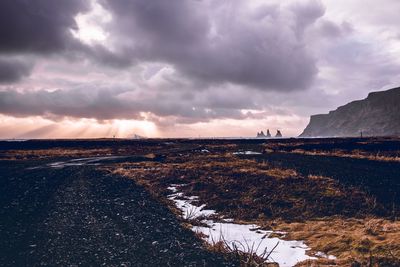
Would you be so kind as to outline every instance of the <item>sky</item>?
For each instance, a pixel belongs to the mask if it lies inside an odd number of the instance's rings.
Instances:
[[[0,138],[128,138],[136,134],[147,137],[253,137],[259,131],[269,129],[273,133],[278,129],[287,137],[299,135],[308,123],[310,115],[328,112],[351,101],[365,98],[369,92],[389,89],[400,85],[400,1],[396,0],[156,0],[1,0],[0,5]]]

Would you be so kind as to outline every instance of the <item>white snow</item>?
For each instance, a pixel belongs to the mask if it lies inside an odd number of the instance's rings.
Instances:
[[[177,207],[181,210],[182,210],[184,218],[188,219],[192,219],[202,217],[208,217],[216,213],[215,210],[210,210],[204,209],[206,205],[196,206],[189,203],[188,204],[188,200],[184,200],[174,199],[175,203]]]
[[[173,192],[175,193],[168,196],[168,197],[175,202],[175,205],[182,211],[184,219],[193,219],[201,217],[207,218],[211,215],[215,214],[215,210],[210,210],[204,209],[206,205],[196,206],[190,203],[191,202],[199,197],[195,196],[185,197],[182,192],[177,192],[178,190],[176,186],[171,186],[167,188]]]
[[[234,155],[258,155],[263,153],[251,151],[239,151],[237,152],[233,152]]]
[[[273,231],[258,230],[258,225],[247,225],[231,223],[211,223],[210,228],[194,226],[193,231],[202,233],[208,236],[207,241],[212,244],[223,240],[232,249],[238,248],[238,249],[245,252],[254,252],[260,256],[265,256],[269,255],[268,260],[271,262],[277,262],[281,267],[292,266],[301,261],[314,258],[306,255],[306,252],[309,248],[301,241],[287,241],[274,237],[272,238],[268,237]],[[273,249],[277,244],[277,248]]]
[[[205,209],[205,205],[197,206],[190,203],[198,198],[197,196],[186,197],[182,192],[178,192],[179,185],[174,184],[167,188],[174,193],[168,196],[183,213],[183,217],[187,219],[200,218],[204,224],[208,225],[208,227],[198,226],[194,226],[192,230],[199,233],[203,233],[206,237],[205,240],[211,244],[221,241],[225,242],[232,249],[236,248],[242,251],[247,252],[254,251],[260,256],[266,256],[270,253],[268,260],[271,262],[277,262],[281,267],[292,266],[301,261],[309,259],[316,259],[315,257],[311,257],[305,254],[309,248],[301,241],[288,241],[280,239],[276,237],[268,237],[274,232],[270,231],[260,230],[258,226],[253,224],[239,224],[233,223],[234,219],[226,218],[221,222],[216,222],[209,218],[210,215],[217,215],[216,210],[209,210]]]
[[[178,191],[177,190],[176,186],[171,186],[169,187],[166,188],[174,193]]]
[[[332,255],[328,255],[322,252],[318,252],[314,254],[318,257],[325,258],[332,260],[336,260],[337,259],[336,257]]]

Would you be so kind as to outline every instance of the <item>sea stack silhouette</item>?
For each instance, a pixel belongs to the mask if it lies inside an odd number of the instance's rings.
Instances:
[[[257,138],[262,138],[266,137],[266,136],[262,130],[261,132],[257,132]]]
[[[300,136],[301,137],[358,137],[362,135],[363,137],[374,136],[400,136],[400,86],[389,90],[369,93],[368,97],[364,99],[351,102],[332,111],[327,114],[312,115],[309,123]]]
[[[265,134],[263,131],[257,132],[257,136],[255,137],[260,138],[271,138],[272,136],[269,129],[267,129],[267,133]],[[275,137],[282,137],[282,135],[280,131],[278,130],[277,129],[277,133]]]

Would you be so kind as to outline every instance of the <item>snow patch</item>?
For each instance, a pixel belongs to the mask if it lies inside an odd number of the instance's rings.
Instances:
[[[239,151],[237,152],[233,152],[233,155],[259,155],[263,153],[252,151]]]
[[[167,197],[174,201],[177,208],[181,210],[184,218],[189,219],[199,218],[208,227],[200,226],[191,227],[193,231],[204,234],[206,236],[205,240],[211,244],[222,241],[232,249],[238,249],[245,252],[253,251],[261,257],[269,255],[268,261],[277,263],[281,266],[293,266],[297,263],[309,259],[317,259],[305,254],[310,249],[301,241],[288,241],[280,239],[276,237],[268,237],[274,232],[259,229],[259,226],[252,224],[235,224],[233,219],[229,218],[222,219],[223,222],[217,222],[209,218],[212,215],[218,215],[215,210],[211,210],[205,209],[206,205],[197,206],[191,203],[199,197],[195,196],[185,196],[178,188],[183,185],[174,184],[167,188],[173,193]]]
[[[197,206],[190,203],[193,201],[199,198],[196,196],[192,196],[188,197],[184,196],[182,192],[177,192],[178,190],[176,186],[171,186],[167,188],[174,193],[174,194],[169,195],[168,198],[174,201],[177,208],[181,210],[185,219],[206,218],[214,214],[216,214],[215,210],[212,210],[204,209],[206,205]]]
[[[338,259],[336,257],[332,255],[328,255],[322,252],[316,252],[315,255],[317,257],[330,259],[328,260],[334,260]]]
[[[316,259],[305,254],[309,248],[301,241],[288,241],[273,237],[268,237],[274,232],[270,231],[260,230],[257,225],[247,225],[231,223],[213,223],[207,227],[201,227],[197,226],[193,227],[193,231],[202,233],[208,236],[206,240],[207,242],[212,244],[222,240],[232,249],[238,249],[245,252],[253,251],[260,256],[269,256],[267,261],[276,262],[281,266],[293,266],[299,262],[309,259]]]

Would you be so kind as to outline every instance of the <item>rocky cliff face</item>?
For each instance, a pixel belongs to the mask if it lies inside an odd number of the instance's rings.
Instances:
[[[329,114],[312,115],[308,125],[299,137],[333,137],[360,136],[361,131],[364,136],[381,136],[400,135],[400,87],[384,91],[370,93],[366,99],[352,102],[338,108],[334,111],[330,111]]]

